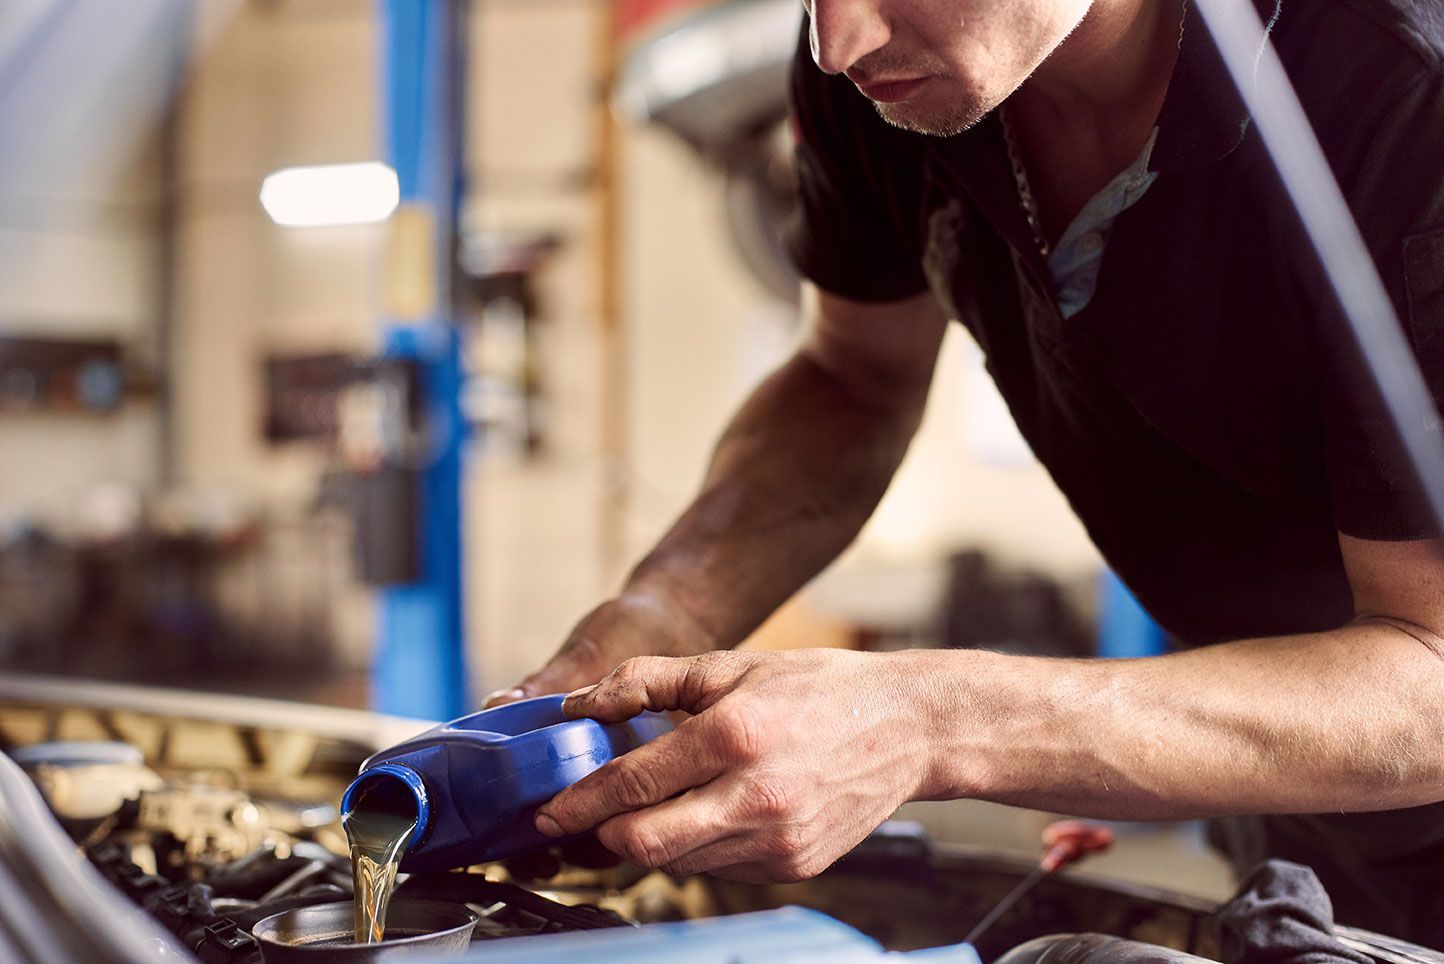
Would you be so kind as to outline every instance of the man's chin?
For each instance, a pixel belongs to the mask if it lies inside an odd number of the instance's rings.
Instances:
[[[976,125],[992,108],[984,109],[958,107],[942,108],[905,102],[895,103],[873,103],[881,118],[890,125],[910,132],[937,137],[950,137],[961,133]]]

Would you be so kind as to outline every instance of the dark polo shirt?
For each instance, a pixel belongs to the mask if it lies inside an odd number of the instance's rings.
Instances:
[[[1065,321],[1021,210],[996,114],[955,138],[932,138],[891,129],[845,77],[826,77],[811,62],[804,39],[792,75],[802,216],[791,226],[790,248],[803,273],[829,292],[863,301],[895,300],[929,291],[974,335],[1020,430],[1067,497],[1103,555],[1155,617],[1185,645],[1322,630],[1348,623],[1354,612],[1336,533],[1377,540],[1417,539],[1436,531],[1320,270],[1197,11],[1190,9],[1150,164],[1159,178],[1112,226],[1095,296],[1085,309]],[[1365,236],[1437,398],[1444,384],[1444,0],[1283,0],[1255,0],[1266,20],[1278,14],[1271,33]],[[1410,859],[1430,844],[1438,876],[1444,814],[1416,811],[1388,820],[1361,819],[1354,840],[1334,848],[1346,862]],[[1377,828],[1412,820],[1422,834],[1406,844]]]

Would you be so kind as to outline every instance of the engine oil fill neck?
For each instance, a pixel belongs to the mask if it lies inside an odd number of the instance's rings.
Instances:
[[[342,825],[348,839],[354,879],[354,940],[356,944],[375,944],[383,941],[387,909],[396,880],[402,856],[422,821],[425,802],[405,780],[388,772],[375,772],[359,783],[349,800],[350,806],[342,815]]]

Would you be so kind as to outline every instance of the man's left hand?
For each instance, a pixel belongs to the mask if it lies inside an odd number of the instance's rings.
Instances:
[[[931,767],[929,708],[921,695],[926,674],[915,664],[921,654],[869,654],[832,650],[809,650],[781,653],[718,652],[690,658],[632,658],[595,686],[571,694],[563,706],[569,715],[619,723],[643,711],[681,710],[693,714],[672,731],[614,760],[561,793],[538,812],[538,829],[555,836],[594,829],[604,844],[635,863],[681,875],[704,872],[744,881],[796,881],[816,875],[853,847],[904,803],[925,793]]]

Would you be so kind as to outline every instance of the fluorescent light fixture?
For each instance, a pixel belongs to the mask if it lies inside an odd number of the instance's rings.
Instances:
[[[276,224],[289,227],[331,226],[380,222],[386,220],[397,207],[399,199],[398,181],[394,170],[385,163],[365,162],[285,168],[272,173],[264,179],[259,198],[267,213]]]

